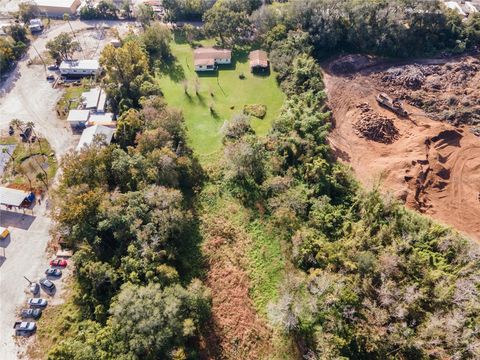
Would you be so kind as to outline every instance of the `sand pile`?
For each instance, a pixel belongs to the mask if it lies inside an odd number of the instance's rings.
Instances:
[[[363,103],[356,106],[360,111],[360,119],[353,125],[356,135],[378,142],[389,144],[395,141],[399,136],[398,130],[395,126],[393,120],[385,116],[377,114],[373,110],[368,103]]]

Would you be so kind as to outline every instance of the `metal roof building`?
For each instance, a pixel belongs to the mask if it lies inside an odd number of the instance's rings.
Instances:
[[[79,152],[83,147],[91,145],[97,137],[104,137],[106,144],[110,144],[115,130],[109,127],[100,125],[95,125],[85,129],[82,134],[76,149]]]
[[[75,14],[77,10],[81,4],[81,0],[35,0],[35,2],[38,6],[42,14],[45,14],[51,17],[63,17],[64,14],[68,14],[71,15]]]
[[[0,187],[0,204],[10,206],[14,206],[19,207],[23,202],[29,195],[29,193],[21,190],[13,189],[4,187]]]

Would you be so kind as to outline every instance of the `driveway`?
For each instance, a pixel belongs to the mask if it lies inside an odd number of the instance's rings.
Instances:
[[[0,346],[1,352],[0,359],[5,360],[17,360],[17,349],[13,335],[13,324],[16,319],[16,313],[17,307],[25,303],[28,284],[23,275],[33,281],[38,281],[43,274],[48,264],[48,260],[45,249],[50,238],[49,233],[51,221],[45,214],[45,201],[41,206],[37,205],[33,211],[33,216],[30,210],[25,216],[22,212],[0,210],[0,226],[10,228],[11,234],[7,239],[0,241],[0,278]]]

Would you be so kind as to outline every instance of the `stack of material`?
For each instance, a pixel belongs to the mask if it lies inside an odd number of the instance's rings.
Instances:
[[[406,65],[408,66],[397,68],[393,68],[387,71],[383,77],[382,80],[387,83],[399,86],[402,86],[408,89],[420,89],[424,83],[426,78],[422,68],[418,66],[412,65]]]
[[[353,126],[357,135],[373,141],[389,144],[394,142],[399,136],[398,130],[395,126],[393,120],[384,116],[375,113],[367,103],[362,103],[357,106],[361,112],[360,118]]]

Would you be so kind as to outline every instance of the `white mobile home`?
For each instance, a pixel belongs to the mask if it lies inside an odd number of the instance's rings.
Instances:
[[[77,77],[98,75],[100,71],[100,66],[98,60],[66,60],[61,63],[59,69],[61,74],[65,76]]]

